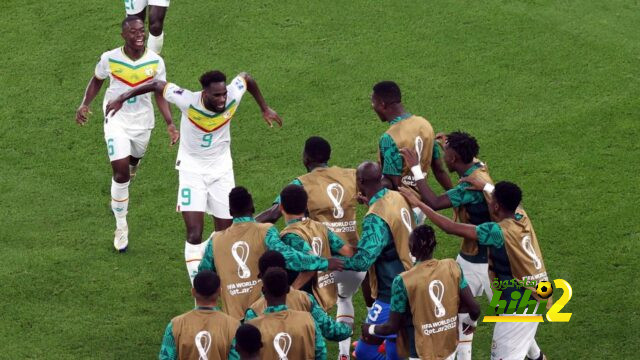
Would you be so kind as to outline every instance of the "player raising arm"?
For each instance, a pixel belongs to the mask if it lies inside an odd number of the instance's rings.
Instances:
[[[127,99],[153,91],[179,107],[182,112],[181,127],[182,138],[175,167],[179,172],[179,187],[177,203],[177,211],[181,212],[186,226],[185,260],[190,279],[194,277],[207,242],[202,242],[205,212],[213,215],[216,231],[224,230],[232,224],[232,218],[229,212],[228,194],[235,184],[230,146],[230,121],[233,117],[245,92],[249,91],[261,109],[264,120],[272,127],[274,122],[281,126],[282,122],[278,114],[267,105],[255,80],[246,73],[239,74],[227,86],[225,74],[219,71],[210,71],[200,76],[201,91],[194,92],[181,88],[175,84],[159,80],[140,86],[120,96],[107,105],[107,113],[118,111]]]

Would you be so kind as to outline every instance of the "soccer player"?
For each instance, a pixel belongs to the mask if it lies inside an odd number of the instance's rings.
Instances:
[[[309,253],[326,258],[336,255],[350,257],[354,254],[352,247],[346,244],[334,233],[321,223],[305,217],[307,209],[307,194],[303,187],[296,185],[287,185],[280,194],[281,202],[280,207],[287,226],[280,233],[282,241],[296,250],[305,253]],[[326,312],[336,304],[337,292],[335,277],[337,273],[321,272],[306,272],[299,274],[293,284],[293,288],[301,288],[307,291],[311,291]]]
[[[446,189],[450,189],[452,184],[439,159],[439,149],[435,141],[435,135],[432,126],[425,118],[414,115],[405,110],[401,98],[401,92],[399,86],[394,81],[381,81],[374,86],[371,101],[372,107],[382,122],[389,122],[390,127],[381,137],[379,143],[379,160],[382,166],[382,173],[388,181],[391,189],[397,189],[401,184],[415,189],[415,181],[409,167],[403,161],[399,149],[407,147],[415,149],[419,156],[420,162],[424,170],[431,168],[438,182]]]
[[[234,337],[239,326],[239,321],[221,312],[216,305],[220,292],[220,279],[216,273],[209,271],[201,271],[194,279],[194,285],[192,289],[192,294],[196,302],[196,309],[179,316],[173,318],[166,328],[159,356],[161,360],[191,359],[235,359],[239,358],[234,346]]]
[[[409,250],[408,239],[411,232],[416,225],[415,218],[410,206],[397,191],[389,190],[383,186],[381,169],[379,164],[371,162],[363,162],[356,171],[358,189],[361,194],[361,199],[368,203],[369,209],[363,221],[362,236],[358,244],[357,252],[350,258],[345,259],[344,268],[359,271],[369,270],[369,277],[374,303],[368,313],[367,321],[373,324],[381,324],[387,321],[390,312],[391,288],[393,280],[398,274],[411,268],[413,261]],[[388,358],[397,359],[395,340],[395,334],[383,337],[369,337],[359,340],[355,350],[357,359],[362,360],[375,359],[378,354],[378,348],[385,338],[390,340],[386,342],[386,350]]]
[[[454,207],[456,220],[463,223],[478,225],[491,221],[486,197],[481,192],[468,189],[469,183],[461,182],[441,195],[436,195],[423,178],[417,155],[412,149],[403,148],[400,153],[411,168],[423,201],[434,210],[444,209]],[[469,177],[481,179],[489,183],[493,183],[486,166],[476,158],[480,149],[475,138],[464,132],[452,132],[445,137],[444,144],[444,161],[449,171],[457,173],[459,177]],[[478,242],[463,238],[459,255],[456,260],[461,266],[473,295],[480,296],[484,292],[490,302],[492,294],[488,272],[488,250],[486,246],[478,244]],[[458,360],[466,360],[471,359],[473,333],[467,334],[459,330],[460,336],[457,355]],[[462,313],[459,325],[470,315]]]
[[[405,188],[399,189],[412,205],[420,207],[430,220],[448,234],[456,235],[488,247],[491,264],[490,278],[496,277],[501,281],[519,280],[538,281],[547,281],[548,277],[536,236],[529,218],[521,206],[522,192],[516,184],[503,181],[494,186],[480,179],[473,178],[471,182],[478,182],[491,197],[488,203],[492,218],[496,221],[477,225],[457,223],[438,213],[419,200],[413,192]],[[525,355],[530,359],[545,359],[544,355],[535,341],[535,335],[538,326],[538,322],[506,323],[499,322],[494,328],[491,359],[522,359]],[[502,298],[510,301],[512,292],[517,291],[521,293],[525,290],[508,287],[502,294]]]
[[[289,291],[287,272],[281,268],[269,268],[262,278],[263,291],[267,306],[262,315],[247,322],[261,331],[263,345],[260,354],[260,359],[317,359],[322,360],[326,359],[326,351],[325,342],[320,332],[318,325],[308,312],[297,311],[288,309],[286,302],[287,295]]]
[[[291,287],[286,299],[286,304],[289,309],[294,310],[309,312],[316,322],[324,338],[333,341],[340,341],[350,337],[352,333],[352,325],[347,323],[334,321],[317,302],[313,295],[301,290],[297,290]],[[268,269],[273,267],[285,269],[286,263],[284,256],[280,253],[276,251],[267,251],[259,258],[259,271],[258,278],[262,278]],[[246,322],[263,314],[267,306],[265,298],[262,295],[258,300],[251,305],[246,311],[244,321]],[[257,286],[251,291],[262,292]]]
[[[392,287],[391,313],[387,322],[379,325],[363,324],[362,332],[364,336],[375,335],[388,335],[398,333],[402,326],[405,314],[409,315],[414,328],[412,345],[409,350],[411,359],[454,359],[458,340],[458,311],[470,312],[470,318],[463,326],[463,330],[469,333],[474,331],[480,310],[466,282],[465,277],[458,264],[453,259],[433,260],[433,254],[436,244],[435,234],[431,226],[421,225],[414,229],[409,238],[409,246],[412,254],[417,260],[417,265],[395,277]]]
[[[152,91],[178,106],[182,112],[181,125],[182,140],[179,147],[176,168],[179,172],[179,187],[177,203],[177,210],[181,212],[186,226],[185,260],[190,279],[195,275],[206,244],[202,242],[202,236],[205,212],[213,215],[216,231],[224,230],[231,225],[232,220],[229,213],[228,194],[235,185],[230,146],[230,121],[233,117],[245,92],[249,91],[260,107],[264,119],[270,127],[274,121],[281,126],[282,122],[278,115],[266,103],[255,80],[246,73],[241,73],[226,86],[226,77],[221,71],[209,71],[200,77],[202,91],[194,92],[181,88],[174,84],[158,80],[138,87],[122,95],[107,105],[107,113],[118,110],[126,99]]]
[[[104,110],[104,134],[113,174],[111,185],[111,207],[116,220],[116,227],[114,239],[114,246],[117,251],[124,252],[128,245],[128,229],[126,217],[129,201],[129,188],[130,180],[135,174],[140,161],[145,154],[155,119],[150,94],[130,98],[119,113],[111,116]],[[99,92],[105,79],[109,77],[109,86],[104,96],[103,110],[107,103],[132,88],[144,83],[154,80],[164,81],[166,76],[164,61],[155,52],[145,50],[144,41],[145,34],[143,21],[135,17],[128,17],[123,20],[121,36],[124,40],[124,46],[103,53],[95,69],[94,75],[87,86],[82,103],[76,111],[76,121],[80,126],[87,123],[91,103]],[[166,122],[172,145],[178,140],[179,134],[173,123],[169,106],[162,96],[156,95],[156,102]]]
[[[163,46],[164,36],[163,29],[164,19],[170,3],[170,0],[124,0],[125,9],[127,16],[135,16],[144,22],[147,8],[149,9],[149,37],[147,41],[147,46],[156,53],[160,54]]]
[[[262,344],[261,333],[255,326],[248,324],[243,324],[236,330],[236,343],[235,348],[239,356],[239,360],[260,360],[259,354]]]
[[[309,218],[324,224],[347,244],[356,247],[358,242],[356,215],[357,193],[355,169],[347,169],[335,166],[329,166],[331,147],[328,141],[318,136],[314,136],[306,139],[302,155],[302,162],[308,173],[294,179],[290,184],[302,186],[308,195],[307,208]],[[353,324],[354,318],[354,308],[352,299],[362,282],[363,294],[367,305],[371,305],[370,293],[368,284],[363,282],[366,272],[343,271],[335,274],[338,292],[337,305],[337,319]],[[256,217],[259,222],[276,222],[281,215],[279,195],[274,202],[273,206]],[[339,352],[342,359],[349,359],[351,340],[345,339],[339,343]]]
[[[203,259],[199,267],[200,272],[206,269],[216,271],[220,274],[223,288],[222,296],[224,312],[239,320],[242,319],[247,308],[259,298],[259,293],[251,291],[258,282],[258,260],[263,253],[268,250],[275,250],[281,252],[285,258],[287,269],[298,271],[342,270],[342,261],[335,258],[327,259],[313,255],[304,254],[297,251],[282,242],[275,227],[271,224],[264,224],[258,223],[253,219],[254,207],[251,194],[244,187],[236,187],[228,194],[229,200],[230,212],[233,217],[233,224],[225,230],[213,233],[205,250]]]

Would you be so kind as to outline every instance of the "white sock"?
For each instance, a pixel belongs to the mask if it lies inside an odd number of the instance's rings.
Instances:
[[[191,282],[193,285],[193,280],[197,274],[199,265],[201,261],[204,250],[206,246],[206,242],[195,245],[185,241],[185,259],[187,270]]]
[[[150,33],[148,35],[147,47],[153,51],[158,54],[160,54],[162,50],[164,38],[164,32],[163,32],[158,36],[157,37]]]
[[[129,193],[128,189],[129,185],[129,180],[125,183],[117,183],[112,177],[111,192],[111,198],[112,196],[111,207],[113,212],[116,220],[116,225],[118,229],[121,229],[127,227],[127,223],[126,218],[129,200]]]
[[[472,322],[468,313],[458,313],[458,324],[459,342],[457,348],[457,360],[471,360],[472,356],[472,346],[473,334],[469,335],[465,335],[463,332],[463,320],[469,320],[466,322]]]
[[[355,315],[354,307],[352,301],[352,296],[344,297],[338,296],[337,301],[337,313],[336,320],[342,322],[353,324],[354,322],[354,313]],[[350,358],[351,337],[346,339],[339,342],[339,355],[347,355],[347,358]]]
[[[529,348],[527,355],[528,358],[531,359],[535,360],[539,358],[540,356],[541,351],[537,343],[534,338],[532,343]]]

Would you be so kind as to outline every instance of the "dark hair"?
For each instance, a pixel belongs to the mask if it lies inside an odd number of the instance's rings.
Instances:
[[[263,285],[266,293],[274,297],[280,297],[284,295],[288,292],[289,286],[288,279],[288,275],[285,269],[275,267],[271,267],[263,274],[262,279]]]
[[[259,274],[265,274],[268,269],[272,267],[285,268],[286,266],[286,260],[280,252],[272,250],[266,250],[260,257],[258,262]]]
[[[520,188],[515,184],[510,182],[505,181],[501,181],[495,185],[495,189],[493,195],[500,206],[509,211],[515,211],[521,202],[522,200],[522,192]]]
[[[261,349],[262,345],[261,334],[258,328],[250,324],[244,323],[238,327],[235,335],[236,341],[236,348],[240,349],[244,352],[248,354],[255,354]]]
[[[433,252],[437,244],[434,230],[431,226],[423,224],[415,228],[412,232],[410,236],[412,236],[414,240],[412,249],[412,253],[416,258],[421,259],[430,256]],[[414,249],[417,253],[413,253]]]
[[[229,194],[229,206],[230,214],[235,217],[242,215],[248,215],[253,213],[254,209],[253,200],[251,195],[246,188],[239,186],[232,189]]]
[[[329,161],[331,153],[331,147],[328,141],[321,137],[314,136],[307,139],[305,143],[304,152],[310,160],[316,163],[326,163]]]
[[[198,272],[193,281],[193,286],[198,294],[204,297],[209,297],[213,295],[219,289],[220,285],[220,279],[218,275],[214,272],[209,270],[203,270]]]
[[[287,186],[281,191],[280,196],[282,206],[286,213],[294,215],[304,214],[307,208],[308,195],[302,186],[292,184]]]
[[[374,85],[373,89],[373,93],[383,101],[387,105],[401,102],[401,92],[399,86],[395,82],[391,81],[382,81]]]
[[[123,20],[121,24],[121,27],[124,31],[124,27],[130,23],[130,22],[138,20],[144,23],[143,19],[135,15],[127,15]]]
[[[205,73],[201,76],[199,80],[201,85],[203,89],[209,86],[211,83],[224,82],[226,83],[226,75],[220,71],[216,70],[212,71],[210,71]]]
[[[457,131],[451,133],[447,135],[446,143],[448,147],[454,150],[465,164],[472,162],[474,158],[478,155],[479,150],[479,146],[476,139],[472,136],[464,132]]]

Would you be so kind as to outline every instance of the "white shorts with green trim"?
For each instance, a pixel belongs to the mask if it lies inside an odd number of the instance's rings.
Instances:
[[[181,170],[179,172],[179,187],[177,201],[177,212],[205,212],[221,219],[230,219],[232,218],[229,212],[229,193],[235,186],[233,169],[230,169],[221,175],[207,175]]]

